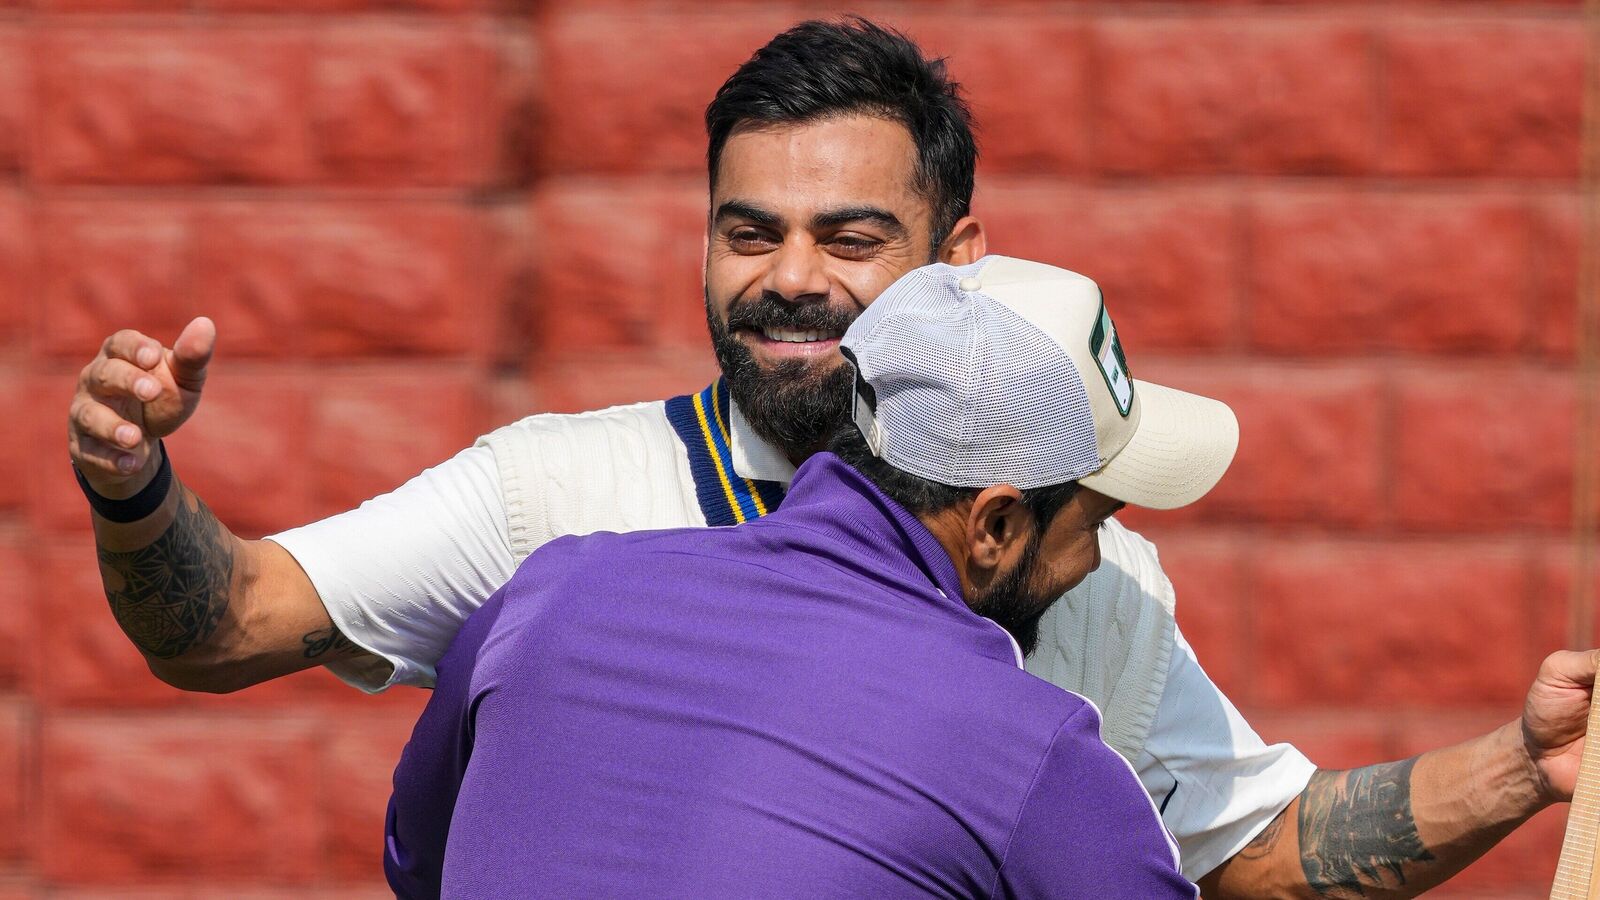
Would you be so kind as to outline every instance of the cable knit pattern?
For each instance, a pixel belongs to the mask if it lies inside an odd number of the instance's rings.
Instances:
[[[1040,643],[1025,665],[1030,672],[1091,700],[1102,711],[1102,739],[1131,762],[1136,760],[1146,741],[1164,690],[1174,644],[1175,591],[1161,569],[1154,545],[1111,519],[1100,535],[1102,564],[1046,613],[1040,624]]]
[[[668,423],[661,400],[572,415],[534,415],[503,427],[478,440],[493,450],[501,478],[512,550],[518,564],[536,548],[557,536],[703,525],[685,450]]]

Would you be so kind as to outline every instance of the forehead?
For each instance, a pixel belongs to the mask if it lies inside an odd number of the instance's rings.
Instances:
[[[916,152],[909,131],[896,121],[874,116],[850,115],[806,123],[741,128],[734,131],[723,147],[713,194],[713,209],[722,199],[735,198],[758,203],[776,212],[805,213],[820,209],[869,204],[889,209],[908,221],[928,204],[915,190]]]

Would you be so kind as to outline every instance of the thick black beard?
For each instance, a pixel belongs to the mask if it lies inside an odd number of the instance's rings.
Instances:
[[[734,401],[756,434],[795,460],[817,451],[846,419],[853,390],[854,372],[840,358],[829,368],[826,362],[787,361],[767,370],[757,363],[748,347],[732,333],[737,328],[781,327],[802,330],[844,331],[855,317],[818,303],[796,305],[768,295],[732,307],[726,324],[717,316],[707,294],[706,312],[713,348]]]
[[[1041,592],[1033,585],[1035,572],[1039,559],[1040,534],[1035,530],[1016,565],[990,585],[982,595],[974,598],[970,605],[975,612],[999,624],[1016,640],[1024,656],[1031,656],[1038,643],[1039,622],[1045,612],[1058,599],[1056,595]]]

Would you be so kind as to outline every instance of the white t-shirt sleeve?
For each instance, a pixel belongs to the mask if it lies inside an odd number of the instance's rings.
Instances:
[[[1196,881],[1236,854],[1303,790],[1317,767],[1294,747],[1285,743],[1266,745],[1204,671],[1181,633],[1177,632],[1167,681],[1155,720],[1135,769],[1180,847],[1184,876]]]
[[[336,625],[348,639],[379,657],[329,663],[328,668],[344,681],[372,693],[394,684],[432,686],[435,664],[449,646],[465,618],[512,577],[515,567],[494,453],[488,446],[475,446],[422,473],[394,491],[367,501],[357,509],[269,537],[287,550],[307,573]]]

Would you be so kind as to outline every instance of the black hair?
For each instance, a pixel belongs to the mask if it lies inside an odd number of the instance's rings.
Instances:
[[[920,516],[939,511],[977,495],[981,489],[946,485],[908,473],[896,468],[872,453],[866,441],[852,421],[848,422],[835,431],[830,441],[829,450],[863,475],[887,496],[914,514]],[[1022,490],[1021,502],[1033,514],[1039,534],[1047,529],[1057,514],[1079,490],[1079,485],[1075,480],[1054,485]]]
[[[949,79],[943,58],[929,60],[908,36],[858,16],[835,22],[805,21],[775,36],[725,81],[706,110],[709,178],[714,188],[723,147],[735,129],[747,124],[803,124],[842,114],[863,113],[889,118],[907,127],[917,151],[916,190],[932,204],[933,245],[935,252],[958,220],[969,213],[974,186],[977,149],[970,110],[961,96],[960,85]]]

